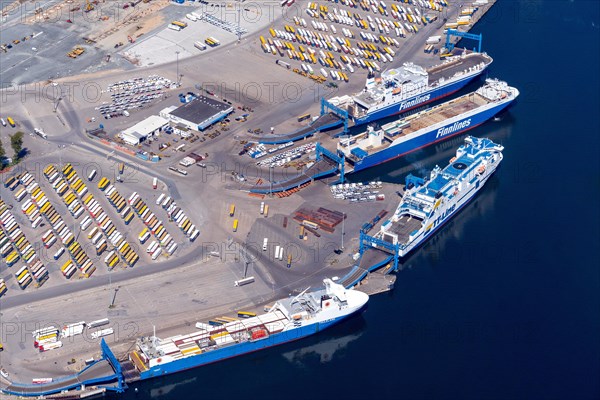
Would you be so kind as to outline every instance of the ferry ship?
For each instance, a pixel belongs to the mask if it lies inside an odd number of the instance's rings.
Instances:
[[[465,139],[465,144],[458,148],[456,155],[444,169],[437,166],[431,171],[429,178],[425,180],[409,174],[406,178],[406,190],[392,218],[384,223],[375,237],[399,247],[399,257],[404,257],[411,251],[428,239],[438,229],[449,220],[463,207],[467,204],[484,185],[498,167],[503,158],[504,147],[485,138],[477,138],[470,136]]]
[[[387,70],[381,73],[381,78],[367,78],[364,90],[352,96],[343,96],[330,99],[330,103],[348,112],[349,116],[356,126],[408,111],[415,108],[447,96],[459,90],[484,71],[494,60],[485,53],[469,52],[465,50],[461,55],[446,58],[442,63],[427,69],[412,63],[406,63],[400,68]]]
[[[340,138],[337,148],[339,154],[344,156],[351,165],[346,172],[357,172],[402,156],[416,150],[460,134],[479,125],[492,118],[511,104],[519,96],[519,91],[505,82],[493,79],[488,79],[483,86],[473,92],[431,108],[387,124],[376,130],[369,126],[366,132],[353,136],[347,136]]]
[[[129,353],[129,359],[139,373],[140,379],[146,379],[197,367],[299,339],[319,332],[362,310],[368,302],[369,296],[362,292],[345,288],[329,279],[324,279],[324,289],[308,292],[308,289],[296,296],[277,301],[265,314],[232,321],[220,326],[203,325],[203,329],[187,334],[161,339],[155,336],[138,338],[136,348]]]

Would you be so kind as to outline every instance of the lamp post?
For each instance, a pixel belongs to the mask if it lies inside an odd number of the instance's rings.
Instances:
[[[346,216],[344,212],[343,214],[342,225],[342,232],[341,245],[341,249],[344,250],[344,246],[345,224],[345,220]]]
[[[177,85],[178,87],[180,83],[179,66],[179,57],[180,51],[178,50],[175,51],[176,55],[176,71],[177,81]]]
[[[273,167],[274,166],[270,165],[269,169],[270,177],[269,175],[270,188],[270,192],[269,194],[271,198],[273,195]]]
[[[241,4],[239,1],[237,4],[238,9],[237,12],[238,10],[237,32],[237,37],[238,45],[241,41],[241,35],[242,37],[241,30],[241,26],[240,28],[241,20]]]

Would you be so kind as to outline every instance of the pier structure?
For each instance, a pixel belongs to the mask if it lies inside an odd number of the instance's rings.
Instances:
[[[397,271],[400,259],[399,246],[385,241],[374,236],[369,235],[361,231],[359,238],[359,253],[358,264],[353,267],[349,273],[340,280],[340,284],[344,285],[347,289],[354,286],[364,279],[368,274],[385,267],[385,275]]]
[[[446,41],[445,46],[447,53],[451,53],[456,45],[452,41],[452,37],[464,38],[473,40],[477,41],[478,46],[477,49],[473,49],[474,53],[475,52],[481,53],[482,43],[482,34],[475,34],[467,32],[464,32],[453,29],[448,29],[446,35]]]
[[[90,386],[95,386],[102,389],[120,393],[124,392],[127,387],[124,381],[120,364],[104,339],[102,339],[100,346],[102,354],[101,358],[93,362],[78,373],[58,378],[50,379],[48,383],[29,384],[14,382],[0,388],[1,393],[17,396],[45,396],[69,390],[82,390]]]
[[[305,184],[324,177],[333,175],[339,172],[341,183],[344,179],[344,159],[323,147],[317,141],[316,148],[316,158],[314,164],[299,174],[291,178],[275,182],[269,182],[253,186],[248,190],[252,193],[261,194],[269,194],[287,191],[294,188],[298,188]]]

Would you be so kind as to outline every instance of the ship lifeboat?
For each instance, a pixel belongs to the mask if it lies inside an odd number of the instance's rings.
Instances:
[[[393,88],[392,94],[395,95],[400,94],[401,92],[401,88],[395,88],[394,90]]]
[[[485,171],[485,167],[484,165],[480,165],[482,166],[478,167],[477,171],[479,174],[483,174]]]
[[[377,83],[381,83],[382,81],[383,80],[379,77],[380,78],[375,78],[375,82]]]
[[[452,157],[450,160],[450,163],[454,163],[452,162],[456,161],[456,157]]]

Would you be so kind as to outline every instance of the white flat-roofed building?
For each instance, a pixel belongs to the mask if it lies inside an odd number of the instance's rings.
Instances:
[[[136,146],[143,142],[149,138],[154,136],[161,131],[169,122],[168,120],[160,116],[153,115],[141,121],[119,134],[119,137],[129,145]]]

